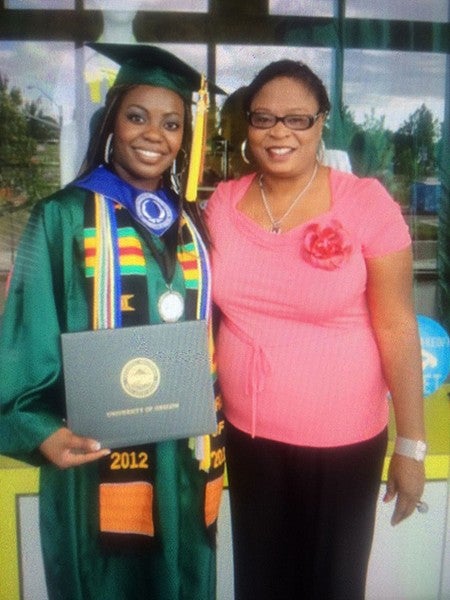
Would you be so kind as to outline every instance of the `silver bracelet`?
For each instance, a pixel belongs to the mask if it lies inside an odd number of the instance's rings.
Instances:
[[[415,440],[402,437],[398,436],[395,442],[394,453],[411,458],[419,462],[423,462],[425,458],[427,450],[427,444],[422,440]]]

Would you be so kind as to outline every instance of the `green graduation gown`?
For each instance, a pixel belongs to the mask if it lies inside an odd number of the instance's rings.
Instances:
[[[62,425],[65,414],[63,386],[61,376],[60,332],[87,330],[89,321],[84,270],[83,229],[84,206],[92,197],[88,191],[71,186],[40,202],[34,209],[20,245],[4,313],[0,338],[0,452],[40,467],[40,529],[49,599],[54,600],[210,600],[215,598],[215,551],[203,523],[205,473],[200,470],[185,440],[155,444],[155,489],[157,510],[158,542],[148,551],[106,555],[98,544],[98,468],[96,464],[62,470],[48,463],[38,450],[39,444]],[[148,298],[158,298],[166,287],[158,266],[143,243],[149,293]],[[185,291],[182,269],[177,265],[172,287],[183,295]],[[150,305],[150,322],[160,322],[155,306]]]

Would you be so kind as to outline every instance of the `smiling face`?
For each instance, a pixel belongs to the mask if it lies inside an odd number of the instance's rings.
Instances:
[[[297,177],[303,173],[311,171],[316,160],[317,148],[321,138],[324,117],[320,115],[311,128],[306,130],[294,130],[287,127],[280,121],[268,129],[259,129],[249,125],[248,132],[248,141],[252,154],[262,173],[269,175],[284,177]],[[277,77],[265,84],[253,98],[250,108],[251,112],[259,112],[282,117],[289,115],[315,115],[319,109],[318,102],[308,87],[293,78],[283,76]]]
[[[164,88],[140,85],[131,89],[123,98],[117,113],[114,128],[112,164],[120,177],[137,188],[147,190],[155,190],[160,184],[161,176],[172,164],[181,148],[184,126],[184,104],[182,98],[173,91]]]

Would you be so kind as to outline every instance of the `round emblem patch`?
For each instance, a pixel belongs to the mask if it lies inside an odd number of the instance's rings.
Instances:
[[[160,384],[160,371],[157,365],[150,359],[142,357],[138,357],[127,362],[122,369],[120,379],[122,387],[126,394],[135,398],[144,398],[153,395],[157,390]]]
[[[135,202],[136,213],[142,222],[156,232],[164,233],[171,226],[175,219],[174,214],[170,206],[165,200],[154,193],[145,192],[136,197]]]

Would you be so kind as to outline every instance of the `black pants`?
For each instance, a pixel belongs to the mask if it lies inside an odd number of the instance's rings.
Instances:
[[[313,448],[293,446],[260,438],[254,439],[227,423],[227,459],[229,479],[234,554],[235,600],[360,600],[364,599],[367,567],[372,542],[376,507],[387,440],[387,431],[366,442],[333,448]]]

